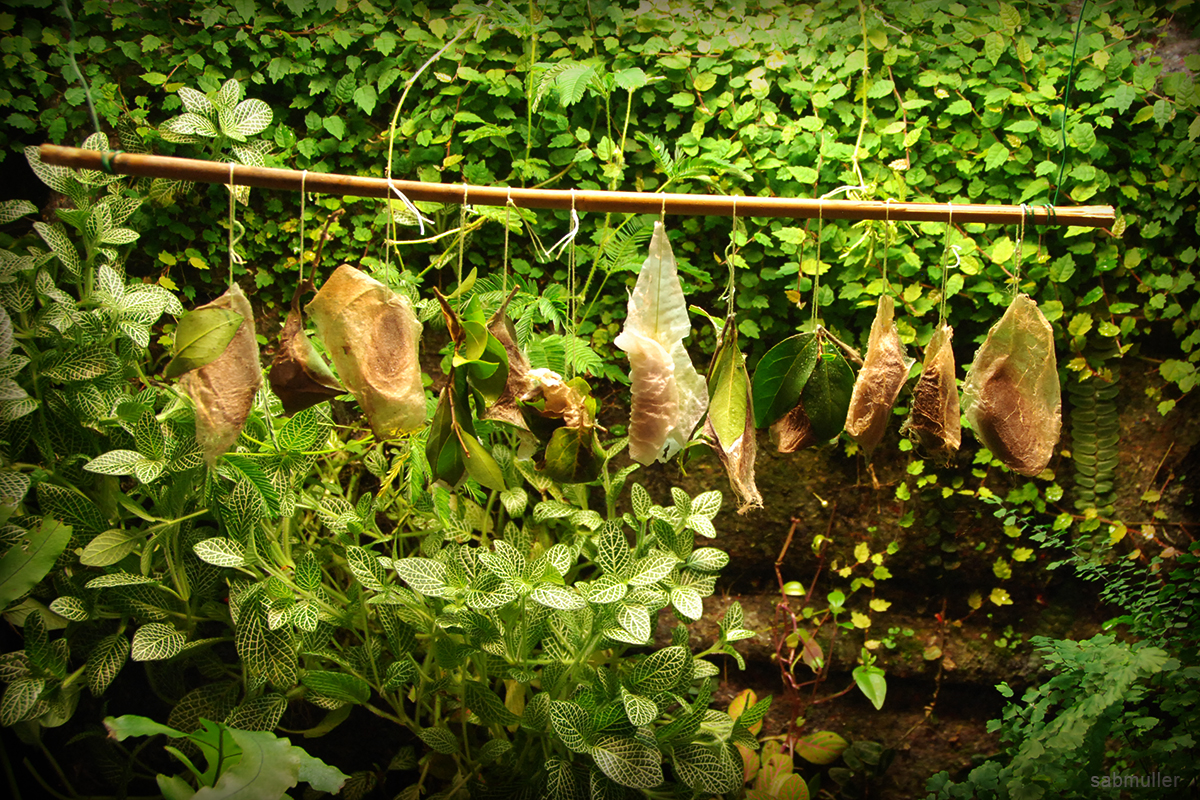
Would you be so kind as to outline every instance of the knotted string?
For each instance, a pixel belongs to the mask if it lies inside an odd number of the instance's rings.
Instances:
[[[234,182],[234,174],[235,164],[230,161],[229,166],[230,173],[229,182],[230,199],[229,204],[229,284],[231,288],[234,283],[234,265],[243,265],[245,261],[235,250],[235,246],[244,235],[245,230],[243,226],[236,221],[235,213],[236,199],[236,190]],[[235,227],[238,232],[235,238]]]
[[[305,219],[306,187],[307,169],[302,171],[301,180],[300,216],[299,229],[299,243],[298,254],[299,274],[298,285],[303,284],[305,275],[303,262],[305,247]]]
[[[502,289],[503,295],[507,297],[508,291],[508,276],[510,211],[514,204],[512,199],[511,188],[509,188],[506,196],[504,230],[504,247],[502,261]]]
[[[734,304],[736,288],[735,279],[735,273],[737,253],[737,236],[738,228],[737,205],[737,195],[732,195],[732,227],[730,245],[726,254],[728,270],[728,285],[726,293],[727,309],[726,320],[731,319],[734,313]]]
[[[944,325],[946,321],[947,291],[947,278],[950,267],[946,262],[946,255],[952,248],[955,256],[955,269],[961,262],[960,249],[958,245],[951,246],[949,242],[952,226],[953,205],[948,202],[948,216],[944,240],[944,247],[941,259],[942,272],[941,293],[941,301],[939,315],[939,324]]]

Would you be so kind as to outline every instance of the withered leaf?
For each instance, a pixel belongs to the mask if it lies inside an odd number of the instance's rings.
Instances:
[[[298,412],[346,392],[334,376],[305,333],[302,314],[297,307],[287,315],[281,336],[279,348],[273,360],[269,374],[269,379],[272,390],[281,400],[286,415],[290,416]]]
[[[953,330],[951,326],[942,323],[934,332],[926,349],[921,375],[913,391],[912,410],[901,431],[913,437],[921,450],[931,455],[951,456],[957,451],[961,443],[960,405],[955,375],[956,367],[951,343]]]
[[[869,457],[882,438],[897,398],[906,380],[914,360],[907,356],[893,320],[894,302],[890,295],[882,295],[878,302],[876,316],[872,325],[864,364],[856,379],[845,424],[845,431],[861,446]]]

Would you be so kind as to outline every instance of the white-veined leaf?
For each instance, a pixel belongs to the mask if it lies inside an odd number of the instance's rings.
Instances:
[[[663,776],[660,752],[637,739],[610,735],[602,737],[594,743],[591,749],[592,756],[605,775],[618,784],[631,788],[652,788],[660,785],[663,781]]]
[[[233,539],[221,537],[211,537],[196,543],[193,547],[194,552],[201,560],[218,567],[237,567],[246,566],[245,549],[239,542]]]
[[[179,653],[186,643],[186,636],[167,623],[149,623],[138,628],[134,635],[131,650],[131,658],[136,661],[151,661],[168,659]]]
[[[104,567],[117,563],[136,550],[141,539],[141,535],[135,531],[128,531],[117,529],[110,529],[100,533],[89,542],[80,555],[79,562],[87,566]]]

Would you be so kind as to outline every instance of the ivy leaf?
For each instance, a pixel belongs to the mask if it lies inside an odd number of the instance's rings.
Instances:
[[[9,547],[0,558],[0,608],[6,607],[32,589],[48,574],[71,539],[71,527],[46,516],[35,530],[28,531]]]
[[[756,428],[762,428],[771,424],[795,407],[818,361],[819,344],[815,334],[808,333],[793,336],[783,340],[769,350],[759,362],[752,379],[752,400]]]
[[[353,93],[353,100],[358,107],[368,116],[372,114],[377,102],[377,94],[374,86],[368,83],[357,88]]]

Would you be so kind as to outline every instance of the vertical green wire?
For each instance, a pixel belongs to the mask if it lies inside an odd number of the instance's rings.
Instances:
[[[75,20],[70,11],[67,0],[63,0],[62,7],[70,25],[70,37],[67,49],[67,59],[83,87],[88,108],[93,124],[94,129],[97,134],[101,132],[89,85],[77,63],[75,56],[76,30]]]
[[[1070,92],[1073,84],[1073,78],[1076,65],[1076,53],[1087,4],[1087,0],[1083,0],[1080,10],[1073,42],[1071,60],[1067,82],[1064,93],[1063,114],[1061,124],[1061,143],[1062,155],[1060,163],[1060,168],[1051,205],[1057,205],[1059,193],[1062,185],[1067,157],[1066,132],[1066,126],[1069,109]]]

